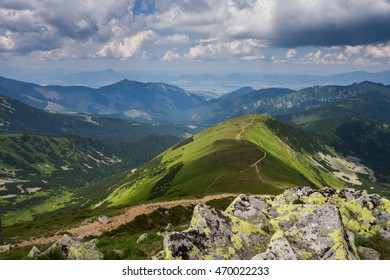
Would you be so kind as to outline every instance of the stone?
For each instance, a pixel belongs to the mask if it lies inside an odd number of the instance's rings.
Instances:
[[[62,238],[51,245],[48,249],[37,257],[43,258],[48,257],[54,255],[59,258],[67,260],[99,260],[103,259],[103,253],[99,252],[96,246],[95,242],[83,242],[76,238],[72,236],[65,234]]]
[[[259,251],[264,251],[269,240],[270,236],[261,229],[238,218],[213,208],[204,204],[198,204],[195,208],[190,227],[187,231],[170,233],[164,238],[165,259],[250,259]]]
[[[141,236],[137,239],[136,244],[139,244],[145,241],[149,236],[147,233],[143,233],[145,234],[139,235]]]
[[[290,215],[294,217],[289,219],[295,224],[290,227],[285,226],[286,223],[278,224],[278,229],[273,236],[266,252],[262,255],[262,259],[357,259],[356,250],[347,240],[350,238],[344,230],[340,213],[334,205],[311,205],[311,207],[307,207],[300,205],[294,205],[291,212],[282,216],[278,216],[276,219],[283,217],[282,222]]]
[[[359,246],[357,249],[359,256],[360,254],[361,259],[366,260],[380,260],[380,253],[377,251],[373,249],[365,247]]]
[[[99,223],[104,224],[108,224],[110,221],[108,217],[104,215],[100,216],[99,216],[97,220],[98,220]]]
[[[352,189],[312,189],[308,187],[300,187],[287,190],[273,199],[269,197],[260,197],[241,194],[222,212],[204,204],[199,204],[195,207],[192,219],[188,229],[184,231],[167,233],[164,238],[164,259],[212,259],[216,260],[233,259],[276,260],[303,260],[307,259],[326,260],[357,260],[361,257],[376,259],[379,253],[370,249],[356,249],[355,239],[359,240],[379,235],[386,241],[390,240],[390,201],[384,198]]]
[[[164,260],[164,250],[160,250],[162,251],[159,251],[156,255],[151,257],[152,260]]]
[[[243,194],[240,194],[231,204],[225,211],[227,214],[232,215],[241,219],[247,222],[255,225],[260,228],[268,227],[270,220],[269,216],[268,211],[271,205],[272,201],[270,198],[251,196]]]
[[[30,250],[30,251],[28,255],[26,256],[30,258],[35,258],[41,254],[40,250],[35,246]]]
[[[0,252],[4,252],[9,251],[14,247],[10,244],[8,244],[0,246]]]
[[[174,226],[173,228],[173,225],[170,223],[169,222],[165,229],[166,231],[170,231],[173,230]]]
[[[356,199],[347,202],[341,205],[340,210],[343,218],[343,222],[346,228],[362,238],[369,238],[374,236],[379,233],[385,233],[390,225],[390,201],[375,194],[370,195],[366,194]]]

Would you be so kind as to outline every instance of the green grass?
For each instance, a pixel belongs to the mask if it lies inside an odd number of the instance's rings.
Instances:
[[[244,192],[262,194],[280,194],[284,189],[300,185],[308,185],[320,188],[326,186],[343,187],[347,185],[331,175],[327,170],[316,165],[312,158],[320,151],[335,153],[325,145],[326,143],[303,132],[266,116],[256,115],[248,115],[226,121],[203,131],[195,135],[192,140],[181,143],[163,153],[149,164],[145,165],[127,178],[107,199],[108,203],[114,206],[140,203],[147,200],[167,200],[179,197],[189,197],[217,193],[240,193]],[[153,190],[169,176],[169,184],[164,184],[164,190],[158,193]],[[268,155],[258,165],[260,176],[252,165],[266,154]],[[247,125],[239,140],[235,138],[246,124]],[[179,170],[175,170],[175,166],[180,166]],[[253,123],[249,124],[254,119]]]
[[[386,240],[381,236],[378,234],[368,239],[364,239],[358,238],[356,241],[356,246],[360,246],[372,248],[380,253],[380,259],[385,260],[389,260],[390,258],[390,241]]]

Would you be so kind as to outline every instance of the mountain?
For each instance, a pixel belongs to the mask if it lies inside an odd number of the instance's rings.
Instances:
[[[390,121],[390,87],[374,83],[366,82],[358,85],[363,91],[360,95],[353,96],[337,102],[309,109],[305,111],[279,116],[277,118],[306,130],[328,136],[330,140],[331,145],[342,154],[352,156],[371,169],[375,174],[376,184],[372,188],[386,196],[390,195],[390,179],[389,175],[390,165],[388,161],[390,154],[390,131],[389,127]]]
[[[69,210],[87,206],[103,196],[110,193],[108,185],[117,183],[126,176],[124,172],[138,167],[173,145],[185,136],[190,137],[198,128],[194,127],[182,127],[171,125],[155,125],[132,122],[123,120],[85,115],[52,113],[33,108],[14,99],[4,96],[0,96],[0,202],[5,224],[17,222],[23,220],[30,220],[37,216],[52,212]]]
[[[253,113],[268,114],[273,116],[294,113],[305,116],[309,115],[310,109],[329,104],[335,104],[344,100],[348,100],[354,102],[356,96],[363,96],[366,98],[365,102],[372,104],[373,111],[366,111],[363,107],[357,114],[377,114],[378,117],[381,113],[387,110],[388,96],[390,87],[370,82],[363,82],[358,84],[354,84],[347,86],[319,86],[307,88],[298,91],[294,91],[290,89],[274,88],[257,90],[242,94],[238,96],[230,95],[212,100],[186,111],[190,121],[197,123],[214,124],[232,117]],[[358,110],[359,104],[344,105]],[[332,115],[332,112],[324,112],[324,115]]]
[[[283,120],[295,124],[304,124],[319,120],[335,118],[349,118],[354,117],[390,124],[390,86],[385,86],[381,84],[368,82],[364,82],[359,84],[355,84],[345,88],[346,90],[354,88],[356,93],[344,99],[340,97],[341,100],[323,106],[312,108],[300,112],[278,117]]]
[[[247,115],[226,121],[203,131],[171,148],[158,156],[153,160],[128,176],[107,198],[102,201],[103,205],[117,206],[144,202],[154,200],[165,200],[180,197],[203,195],[217,193],[240,193],[277,194],[288,188],[300,185],[308,185],[319,188],[324,186],[341,187],[347,186],[348,176],[343,173],[348,171],[358,176],[353,166],[343,169],[327,161],[338,162],[347,161],[339,157],[335,151],[330,148],[324,140],[282,123],[270,117],[262,115]]]
[[[122,142],[136,141],[141,139],[150,135],[161,136],[170,135],[179,138],[193,134],[201,129],[200,127],[191,126],[163,125],[155,125],[119,119],[79,114],[64,114],[45,111],[34,108],[14,99],[0,95],[0,133],[31,133],[49,135],[77,135],[100,140],[107,144],[114,144]]]
[[[56,85],[79,85],[91,87],[98,87],[114,83],[124,79],[134,80],[144,82],[152,82],[157,81],[175,85],[195,93],[200,93],[215,98],[242,87],[264,88],[279,87],[290,88],[297,90],[313,86],[338,85],[346,85],[368,81],[390,85],[390,71],[385,71],[372,73],[361,71],[333,74],[293,74],[259,73],[200,74],[166,71],[122,71],[109,69],[93,71],[86,71],[63,69],[38,69],[18,68],[2,67],[0,70],[0,75],[10,78],[45,85],[55,84]]]
[[[188,122],[198,123],[212,125],[234,117],[251,113],[268,113],[277,99],[292,93],[295,92],[291,89],[273,88],[257,90],[251,90],[251,88],[245,88],[237,91],[234,91],[216,99],[210,100],[195,107],[187,111],[186,112],[188,118]]]
[[[161,83],[143,83],[126,80],[123,80],[115,84],[98,88],[93,88],[78,86],[42,86],[30,83],[26,83],[0,77],[0,94],[11,97],[36,108],[53,111],[70,112],[116,116],[133,120],[153,122],[174,122],[180,119],[183,111],[188,109],[204,101],[202,97],[195,95],[175,86]]]

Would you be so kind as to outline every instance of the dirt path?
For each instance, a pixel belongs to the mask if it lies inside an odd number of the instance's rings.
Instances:
[[[244,131],[245,131],[246,127],[247,127],[252,124],[255,119],[256,116],[254,116],[250,122],[246,124],[241,127],[241,132],[238,133],[235,138],[237,140],[241,140],[241,136]]]
[[[96,221],[92,222],[88,220],[84,221],[81,225],[65,230],[74,236],[80,238],[88,236],[99,236],[106,232],[110,231],[117,228],[121,225],[131,222],[136,217],[142,214],[149,214],[161,207],[167,208],[171,208],[179,205],[184,206],[188,206],[203,202],[204,203],[210,200],[236,196],[236,194],[218,194],[202,197],[204,198],[186,199],[163,202],[158,202],[150,203],[129,207],[124,214],[116,216],[110,217],[110,223],[106,224],[102,224]],[[40,244],[53,243],[61,238],[61,235],[55,235],[50,237],[43,237],[30,240],[25,240],[14,245],[18,247],[30,246]]]

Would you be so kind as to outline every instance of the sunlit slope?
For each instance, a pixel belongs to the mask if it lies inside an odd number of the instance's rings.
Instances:
[[[316,187],[330,186],[335,187],[344,187],[345,183],[336,178],[317,162],[319,152],[332,153],[331,149],[326,147],[320,140],[270,117],[262,115],[247,115],[220,123],[169,149],[147,164],[128,176],[102,204],[119,205],[138,203],[143,201],[173,199],[173,198],[218,193],[243,193],[274,194],[281,193],[284,189],[300,185],[308,185]]]

